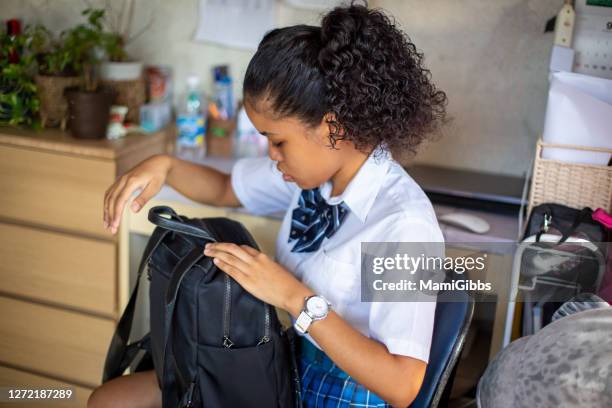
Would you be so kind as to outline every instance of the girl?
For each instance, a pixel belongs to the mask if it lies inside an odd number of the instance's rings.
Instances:
[[[247,69],[243,86],[245,110],[255,127],[269,139],[269,157],[238,160],[230,175],[166,155],[153,156],[117,180],[107,191],[104,201],[104,225],[115,234],[126,202],[136,189],[144,189],[130,207],[137,212],[166,183],[191,199],[205,204],[230,207],[243,206],[256,215],[286,210],[273,259],[249,247],[225,243],[208,244],[203,252],[255,297],[289,312],[299,334],[299,366],[305,407],[405,407],[411,404],[421,387],[429,356],[435,307],[434,302],[360,302],[360,242],[443,242],[429,198],[391,156],[413,151],[427,136],[439,128],[445,117],[446,95],[431,84],[429,71],[423,67],[423,56],[384,13],[353,4],[333,9],[323,17],[321,27],[300,25],[274,30],[265,35]],[[161,397],[153,371],[120,377],[101,386],[90,396],[89,407],[160,407]]]

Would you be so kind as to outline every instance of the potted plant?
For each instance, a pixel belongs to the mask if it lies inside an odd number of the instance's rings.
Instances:
[[[9,58],[9,55],[15,55],[16,50],[26,50],[30,36],[28,34],[11,37],[5,31],[0,31],[0,125],[8,125],[15,126],[24,125],[39,128],[38,114],[39,108],[39,101],[33,77],[35,70],[35,59],[33,55],[27,52],[23,52],[16,58]]]
[[[80,86],[66,89],[65,94],[68,100],[69,112],[69,127],[73,136],[79,138],[101,138],[105,137],[110,115],[110,109],[114,96],[112,90],[100,86],[97,75],[96,65],[100,62],[106,49],[113,46],[118,40],[117,36],[104,30],[102,24],[105,11],[100,9],[86,9],[82,14],[87,17],[87,23],[79,25],[65,32],[64,45],[74,56],[75,66],[78,71],[82,73],[82,82]]]
[[[82,78],[77,68],[76,57],[73,49],[64,46],[63,38],[65,34],[64,31],[58,39],[42,25],[37,25],[30,30],[30,49],[35,56],[38,64],[38,73],[35,77],[40,103],[40,115],[42,127],[59,125],[65,131],[68,109],[67,102],[64,96],[64,89],[82,84]]]
[[[106,52],[107,60],[100,64],[100,77],[105,80],[114,81],[121,81],[136,80],[141,78],[143,62],[131,60],[126,50],[126,46],[145,32],[151,25],[153,21],[152,16],[147,23],[134,34],[132,34],[132,26],[134,18],[134,10],[135,4],[134,0],[124,0],[120,9],[116,13],[112,10],[106,10],[110,13],[109,18],[104,20],[105,26],[107,30],[115,35],[118,41],[107,45]]]
[[[126,51],[126,46],[144,33],[151,25],[153,21],[153,13],[144,25],[137,30],[133,30],[133,24],[135,12],[135,0],[123,0],[120,7],[112,8],[108,4],[106,10],[106,17],[103,21],[106,30],[114,34],[117,41],[107,43],[105,50],[105,59],[100,65],[100,78],[105,85],[113,89],[116,93],[115,103],[127,107],[128,111],[125,118],[127,122],[140,123],[140,108],[146,101],[146,87],[143,75],[143,62],[133,60]]]

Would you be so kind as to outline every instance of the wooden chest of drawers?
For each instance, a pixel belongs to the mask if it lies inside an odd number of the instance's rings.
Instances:
[[[173,129],[169,128],[153,134],[132,134],[120,140],[77,140],[58,130],[30,131],[0,128],[0,311],[0,386],[43,387],[69,386],[76,388],[78,406],[83,406],[91,389],[100,383],[105,355],[116,323],[124,306],[122,302],[127,292],[128,277],[120,275],[118,250],[120,233],[115,236],[104,230],[102,221],[104,193],[116,178],[149,156],[166,152],[173,142]]]

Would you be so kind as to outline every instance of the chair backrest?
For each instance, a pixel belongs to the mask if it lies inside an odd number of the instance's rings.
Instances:
[[[438,293],[436,308],[432,341],[429,361],[422,386],[416,398],[410,408],[433,408],[438,406],[447,388],[452,386],[451,378],[463,347],[473,314],[474,306],[473,298],[465,291],[442,292]]]

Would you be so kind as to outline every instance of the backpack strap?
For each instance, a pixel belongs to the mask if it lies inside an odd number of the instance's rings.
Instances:
[[[174,319],[174,315],[176,303],[180,287],[186,275],[200,259],[204,257],[203,247],[195,247],[177,263],[174,268],[170,279],[166,293],[166,297],[164,329],[165,334],[164,339],[165,341],[161,361],[163,365],[161,369],[162,377],[162,385],[165,378],[166,358],[170,344],[172,329],[172,323]],[[182,397],[180,407],[186,406],[190,406],[191,402],[191,397],[195,386],[193,378],[189,383],[187,391]],[[184,385],[187,381],[177,368],[177,373]],[[195,349],[196,359],[199,350]]]
[[[128,345],[127,346],[125,351],[124,356],[117,370],[117,372],[123,373],[133,361],[134,361],[140,350],[150,350],[150,333],[148,333],[139,340]]]
[[[129,338],[133,322],[136,302],[141,277],[153,253],[169,232],[161,228],[156,228],[148,242],[143,254],[136,279],[136,283],[124,312],[118,323],[109,347],[104,367],[102,383],[104,383],[116,377],[121,376],[123,372],[136,356],[136,354],[133,350],[136,346],[133,344],[128,345]]]
[[[157,206],[150,209],[148,216],[149,221],[165,229],[170,230],[216,242],[217,241],[209,232],[204,229],[196,227],[185,222],[171,207],[165,206]],[[169,215],[170,218],[163,217],[162,215]]]

